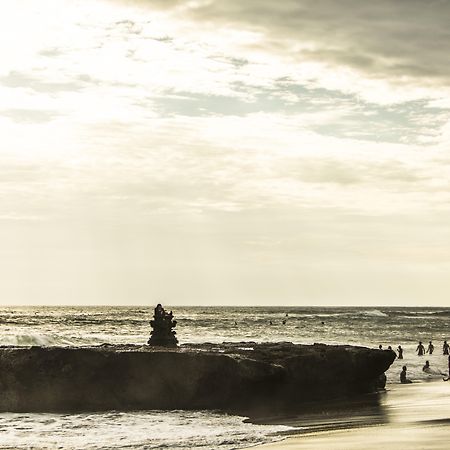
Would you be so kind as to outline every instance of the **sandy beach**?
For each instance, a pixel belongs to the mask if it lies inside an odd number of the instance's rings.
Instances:
[[[365,450],[380,449],[402,449],[415,450],[424,449],[443,450],[449,448],[450,418],[450,382],[435,380],[404,385],[396,384],[388,386],[385,393],[381,393],[375,401],[370,401],[365,407],[364,404],[357,405],[348,413],[340,413],[333,409],[329,411],[323,410],[318,413],[286,418],[284,423],[293,427],[292,434],[284,440],[255,447],[259,449],[306,449],[310,450],[319,449]]]

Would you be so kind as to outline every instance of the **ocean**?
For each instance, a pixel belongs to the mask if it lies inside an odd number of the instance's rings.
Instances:
[[[172,309],[177,322],[177,335],[180,344],[206,342],[212,343],[249,341],[260,342],[288,341],[305,344],[321,343],[358,345],[374,348],[391,346],[395,350],[400,343],[404,350],[404,359],[395,361],[387,373],[388,386],[399,382],[399,375],[402,365],[407,365],[409,378],[423,382],[432,376],[423,372],[422,367],[427,358],[435,371],[448,372],[448,359],[442,353],[442,342],[450,339],[450,308],[411,308],[389,307],[370,308],[342,307],[172,307],[165,305],[167,311]],[[238,449],[279,439],[283,434],[294,431],[295,425],[247,423],[244,418],[213,411],[152,411],[129,412],[112,411],[99,413],[71,414],[50,414],[0,413],[0,449],[155,449],[159,448],[182,449]],[[146,307],[0,307],[0,346],[82,346],[127,343],[144,345],[149,337],[151,320],[154,305]],[[430,339],[435,344],[435,353],[418,358],[415,350],[419,340],[427,346]]]

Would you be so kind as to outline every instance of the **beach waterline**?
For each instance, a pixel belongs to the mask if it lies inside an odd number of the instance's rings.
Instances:
[[[450,382],[437,380],[406,385],[390,385],[385,393],[379,396],[379,410],[368,412],[367,408],[354,409],[351,417],[331,412],[326,417],[327,428],[323,427],[324,417],[304,415],[292,418],[285,423],[295,428],[291,431],[292,436],[282,441],[258,446],[257,449],[306,449],[310,450],[319,449],[366,450],[395,449],[421,450],[425,449],[442,450],[449,448],[450,418]]]

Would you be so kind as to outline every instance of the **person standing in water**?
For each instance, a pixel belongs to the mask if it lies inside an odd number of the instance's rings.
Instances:
[[[445,339],[443,346],[443,355],[449,355],[449,347],[450,347],[446,340]]]
[[[398,359],[403,359],[403,350],[400,344],[397,349],[398,353]]]
[[[406,375],[407,367],[405,366],[403,366],[402,371],[400,374],[400,381],[403,385],[404,384],[412,383],[412,381],[407,378],[407,373]]]
[[[427,350],[427,354],[428,352],[431,356],[434,350],[434,344],[433,346],[432,341],[429,341],[429,344]]]
[[[417,347],[416,352],[418,352],[418,356],[423,356],[425,352],[425,348],[420,340],[419,343]]]

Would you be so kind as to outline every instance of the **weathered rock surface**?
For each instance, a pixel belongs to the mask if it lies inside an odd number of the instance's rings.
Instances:
[[[0,411],[30,412],[35,411],[78,411],[146,409],[217,409],[245,414],[299,408],[306,401],[352,395],[374,391],[381,387],[380,380],[395,358],[394,352],[359,347],[316,344],[311,346],[286,343],[237,343],[186,345],[173,349],[144,346],[54,347],[0,347]]]

